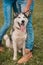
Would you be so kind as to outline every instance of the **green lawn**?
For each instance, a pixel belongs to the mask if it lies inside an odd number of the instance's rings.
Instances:
[[[34,46],[33,53],[33,58],[24,65],[42,65],[43,65],[43,0],[36,0],[35,2],[35,6],[33,16],[33,24],[35,36]],[[2,53],[0,53],[0,65],[17,65],[16,62],[15,63],[12,59],[13,55],[13,51],[11,50],[12,51],[7,51],[9,50],[5,48],[5,51]],[[2,9],[2,5],[0,1],[0,29],[2,25],[4,21],[3,22],[4,19]],[[18,53],[18,60],[21,56],[20,53],[19,55]],[[25,64],[21,64],[23,65]]]

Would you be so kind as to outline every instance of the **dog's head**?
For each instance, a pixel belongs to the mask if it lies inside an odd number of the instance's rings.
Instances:
[[[27,16],[28,12],[27,14],[25,13],[21,13],[17,15],[15,19],[14,17],[14,23],[13,27],[15,30],[15,28],[19,30],[24,31],[24,29],[25,29],[28,22],[28,14]]]

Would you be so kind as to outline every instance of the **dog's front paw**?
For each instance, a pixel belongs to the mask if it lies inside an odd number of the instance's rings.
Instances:
[[[13,57],[13,60],[16,61],[18,59],[15,57]]]

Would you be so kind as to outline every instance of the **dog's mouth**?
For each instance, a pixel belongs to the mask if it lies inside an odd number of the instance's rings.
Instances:
[[[17,29],[22,31],[23,33],[25,31],[25,27],[23,23],[19,24],[21,23],[18,22],[19,29],[18,27],[16,27]]]
[[[25,27],[22,25],[21,24],[20,29],[23,33],[25,31]]]

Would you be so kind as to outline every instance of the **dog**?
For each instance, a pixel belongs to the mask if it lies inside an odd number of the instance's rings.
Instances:
[[[26,27],[28,22],[28,16],[30,13],[28,15],[27,11],[26,13],[21,13],[17,15],[14,19],[13,27],[13,31],[12,29],[10,35],[11,35],[12,43],[8,35],[6,35],[8,34],[4,35],[4,39],[6,42],[6,46],[9,48],[11,48],[11,45],[13,47],[14,55],[13,56],[13,60],[17,60],[17,51],[21,52],[20,48],[21,50],[22,48],[23,56],[25,55],[25,50],[24,52],[25,48],[25,44],[27,37]]]

